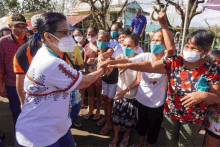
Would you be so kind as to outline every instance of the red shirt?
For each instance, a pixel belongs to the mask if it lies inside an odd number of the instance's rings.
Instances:
[[[6,36],[2,38],[1,37],[0,44],[0,73],[3,74],[3,79],[5,84],[11,86],[15,86],[16,81],[16,77],[13,68],[13,60],[14,56],[18,49],[21,45],[13,38],[12,34]],[[25,43],[28,41],[26,40],[24,43]]]
[[[166,101],[164,107],[164,114],[174,120],[177,120],[183,123],[198,124],[199,124],[205,119],[207,107],[208,106],[206,103],[202,102],[194,106],[189,108],[185,108],[180,101],[181,98],[185,96],[186,93],[189,93],[196,92],[195,85],[200,77],[200,76],[204,76],[208,81],[207,82],[208,85],[212,85],[219,84],[220,82],[220,78],[219,76],[220,72],[217,66],[208,62],[206,62],[198,68],[190,70],[185,67],[182,56],[174,56],[164,61],[164,64],[167,71],[168,79],[168,85],[167,96]]]

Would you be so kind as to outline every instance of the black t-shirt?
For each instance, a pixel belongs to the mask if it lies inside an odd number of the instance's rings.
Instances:
[[[35,46],[30,43],[30,41],[28,41],[28,42],[21,46],[16,53],[15,57],[14,58],[14,72],[17,74],[26,74],[29,68],[30,64],[33,59],[33,58],[37,52],[40,47],[41,46]]]
[[[118,68],[114,68],[110,75],[102,77],[102,80],[108,84],[114,84],[118,82]]]

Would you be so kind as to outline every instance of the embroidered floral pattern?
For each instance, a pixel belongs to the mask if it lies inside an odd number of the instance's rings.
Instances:
[[[167,116],[174,120],[180,120],[180,122],[187,123],[199,124],[200,123],[204,120],[207,108],[207,104],[203,102],[202,102],[190,108],[186,108],[181,104],[180,99],[185,96],[186,93],[191,93],[196,91],[195,86],[196,82],[198,81],[199,77],[203,75],[204,77],[208,79],[208,83],[206,84],[210,85],[219,83],[219,71],[216,65],[206,62],[197,69],[191,70],[186,69],[186,68],[183,63],[183,59],[182,56],[174,56],[164,61],[165,67],[166,68],[169,79],[168,84],[167,97],[165,102],[164,113]]]

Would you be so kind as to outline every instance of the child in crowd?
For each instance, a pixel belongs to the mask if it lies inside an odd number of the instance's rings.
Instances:
[[[104,102],[104,108],[105,116],[99,121],[98,121],[97,125],[101,125],[105,124],[100,133],[101,134],[107,134],[110,130],[112,128],[111,119],[111,112],[113,103],[113,99],[115,96],[117,88],[118,76],[118,69],[113,69],[109,75],[107,76],[103,76],[102,79],[102,98]],[[109,50],[108,45],[110,38],[110,37],[108,33],[104,31],[100,31],[98,35],[97,45],[98,47],[98,52],[99,56],[100,56]],[[106,60],[111,60],[114,58],[110,57]]]
[[[217,147],[220,141],[220,104],[212,104],[214,105],[210,105],[210,110],[207,114],[207,116],[206,125],[205,123],[206,129],[205,127],[206,132],[204,140],[204,147]],[[215,63],[219,68],[220,66],[220,51],[218,50],[213,50],[208,54],[208,58],[211,62]]]
[[[87,63],[88,63],[88,70],[85,71],[88,73],[92,73],[90,72],[96,71],[97,66],[97,62],[90,64],[91,63],[89,59],[92,58],[96,58],[98,54],[97,53],[97,46],[96,42],[97,38],[98,29],[94,27],[89,27],[87,31],[87,40],[90,42],[85,46],[84,51],[85,49],[84,58],[84,62]],[[98,120],[100,117],[101,98],[101,80],[100,78],[86,89],[88,90],[89,108],[88,106],[89,111],[84,117],[84,119],[89,119],[93,114],[94,96],[96,91],[96,93],[97,97],[98,95],[97,104],[97,109],[96,113],[93,117],[93,120]]]
[[[119,131],[121,126],[125,126],[126,130],[122,141],[120,145],[124,147],[128,145],[129,135],[131,128],[135,127],[137,120],[137,110],[136,103],[137,103],[135,98],[137,91],[137,86],[139,85],[141,77],[141,72],[139,72],[132,70],[127,70],[120,74],[119,76],[117,92],[114,103],[112,113],[112,121],[114,124],[114,137],[112,141],[110,142],[109,146],[112,147],[116,147],[117,143],[119,139]],[[138,46],[139,40],[137,35],[134,34],[130,36],[127,36],[125,40],[123,42],[123,54],[117,55],[116,60],[118,59],[122,59],[127,58],[134,56],[135,52],[135,49],[139,47]],[[123,33],[127,34],[126,32]],[[120,34],[119,37],[120,39]]]

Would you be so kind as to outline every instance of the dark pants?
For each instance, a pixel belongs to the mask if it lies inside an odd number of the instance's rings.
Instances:
[[[18,117],[21,112],[20,103],[17,93],[16,88],[15,86],[10,86],[6,85],[7,94],[9,101],[9,106],[12,113],[13,123],[14,121],[14,127],[16,123]]]
[[[141,103],[138,102],[138,121],[137,126],[136,128],[139,135],[139,136],[143,136],[142,137],[147,135],[147,142],[152,145],[156,143],[157,141],[158,136],[160,131],[162,120],[163,122],[163,110],[164,106],[163,105],[157,108],[151,108],[141,104]]]
[[[72,119],[74,118],[78,118],[77,117],[80,111],[81,107],[81,102],[83,101],[80,102],[73,106],[71,111],[70,116]]]
[[[46,147],[75,147],[76,146],[72,135],[70,130],[68,130],[68,132],[56,142],[53,144],[49,146]]]

